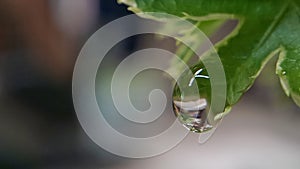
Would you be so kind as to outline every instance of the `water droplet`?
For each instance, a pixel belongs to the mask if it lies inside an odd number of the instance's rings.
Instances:
[[[175,114],[183,125],[185,127],[189,130],[193,132],[200,133],[206,132],[214,128],[219,120],[215,120],[212,113],[210,113],[210,95],[211,89],[209,77],[205,68],[194,67],[190,70],[185,71],[178,79],[174,89],[173,98],[173,107]]]
[[[282,71],[282,75],[286,75],[286,71]]]

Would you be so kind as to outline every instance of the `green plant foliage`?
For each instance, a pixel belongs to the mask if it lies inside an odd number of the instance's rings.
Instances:
[[[221,41],[215,45],[225,70],[227,83],[227,105],[230,106],[238,102],[242,95],[250,88],[265,65],[273,56],[280,55],[276,67],[276,72],[280,79],[283,88],[286,94],[292,98],[299,107],[300,105],[300,0],[201,0],[123,0],[122,2],[130,6],[129,9],[135,12],[161,12],[171,14],[188,19],[195,22],[201,29],[201,22],[204,27],[209,28],[208,24],[215,24],[206,31],[216,30],[218,25],[215,21],[234,19],[238,20],[238,24],[234,30],[226,37]],[[178,53],[182,56],[186,55],[186,50],[180,49]]]

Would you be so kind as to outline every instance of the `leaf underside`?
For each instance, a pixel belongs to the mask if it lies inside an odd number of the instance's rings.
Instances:
[[[210,28],[203,32],[208,33],[220,26],[217,21],[223,21],[227,19],[237,19],[239,22],[235,29],[224,39],[215,45],[225,70],[227,85],[227,105],[230,106],[238,102],[242,95],[253,85],[254,81],[268,61],[274,56],[279,54],[279,57],[276,68],[276,73],[279,77],[283,88],[285,92],[288,96],[292,97],[296,104],[300,107],[300,0],[292,0],[288,1],[276,0],[220,0],[216,1],[202,0],[123,0],[122,2],[130,6],[129,9],[135,12],[159,12],[171,14],[191,20],[198,24],[200,29]],[[185,56],[187,51],[181,49],[181,57]]]

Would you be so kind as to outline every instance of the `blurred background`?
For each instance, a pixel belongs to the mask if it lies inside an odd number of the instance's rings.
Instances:
[[[103,150],[91,141],[81,128],[73,108],[71,87],[73,67],[77,56],[83,44],[95,31],[108,22],[130,13],[124,5],[119,5],[115,1],[99,0],[32,0],[28,1],[0,0],[0,169],[37,168],[56,169],[81,168],[85,169],[106,168],[141,168],[150,169],[157,168],[172,169],[183,168],[187,169],[198,168],[226,169],[271,168],[300,168],[300,110],[292,101],[284,95],[274,71],[276,58],[269,63],[251,89],[224,119],[212,138],[205,144],[199,146],[197,135],[192,133],[180,144],[170,151],[159,156],[142,160],[122,158],[111,154]],[[98,99],[105,101],[106,92],[111,91],[100,85],[108,80],[115,66],[130,53],[143,48],[156,47],[167,49],[171,51],[175,49],[175,42],[171,39],[159,40],[150,35],[140,35],[126,39],[110,51],[103,63],[105,73],[102,77],[98,76]],[[218,41],[224,34],[232,29],[234,23],[227,23],[221,30],[211,37],[213,42]],[[150,134],[156,134],[164,130],[170,124],[168,119],[159,121]],[[123,128],[123,122],[111,120],[112,126],[125,133],[127,128]],[[162,118],[175,118],[171,109],[167,109]],[[148,81],[138,76],[140,86]],[[145,136],[143,132],[136,129],[136,136]],[[169,82],[159,82],[159,84],[167,88]],[[159,74],[153,73],[151,79],[159,78]],[[142,93],[143,87],[135,88],[136,92]],[[110,105],[106,104],[103,109],[111,110]],[[135,106],[139,107],[140,103],[136,100]],[[106,119],[114,119],[108,114]]]

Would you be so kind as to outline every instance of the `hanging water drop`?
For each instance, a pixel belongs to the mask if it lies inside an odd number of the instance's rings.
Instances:
[[[205,68],[194,67],[190,70],[185,71],[178,79],[174,89],[173,96],[173,107],[175,114],[183,125],[185,127],[189,130],[193,132],[200,133],[207,132],[213,129],[217,124],[218,120],[214,120],[214,113],[210,113],[210,94],[211,92],[210,79]]]

